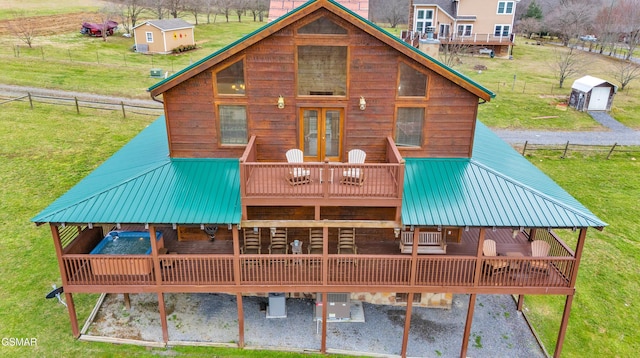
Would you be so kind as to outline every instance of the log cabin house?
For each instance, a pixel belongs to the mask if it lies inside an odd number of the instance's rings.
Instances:
[[[326,303],[329,293],[360,293],[391,292],[407,307],[401,355],[406,357],[412,307],[431,293],[470,294],[461,355],[466,356],[476,294],[517,294],[519,309],[526,294],[565,296],[566,300],[554,356],[560,356],[588,227],[603,229],[603,222],[477,120],[478,105],[495,97],[490,90],[445,66],[332,0],[315,0],[308,3],[149,88],[152,97],[164,102],[165,113],[82,181],[32,219],[36,224],[50,224],[74,336],[80,337],[73,296],[82,293],[156,293],[164,343],[169,341],[164,293],[217,292],[235,294],[238,304],[238,347],[244,347],[243,295],[259,293],[319,294]],[[121,240],[130,231],[147,238],[149,249],[112,255],[94,254],[106,238]],[[572,249],[554,233],[561,229],[577,230],[577,245]],[[321,346],[316,349],[325,353],[328,309],[326,304],[321,311]],[[286,153],[293,148],[302,152],[299,162],[288,162]],[[365,152],[364,160],[348,162],[354,148]],[[542,254],[531,246],[541,240],[547,248]],[[495,243],[496,253],[482,252],[487,243]]]

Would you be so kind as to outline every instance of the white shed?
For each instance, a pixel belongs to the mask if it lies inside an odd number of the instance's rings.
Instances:
[[[614,95],[617,91],[617,86],[607,81],[591,76],[585,76],[578,79],[573,83],[571,95],[569,101],[569,106],[581,111],[606,111],[610,110]]]

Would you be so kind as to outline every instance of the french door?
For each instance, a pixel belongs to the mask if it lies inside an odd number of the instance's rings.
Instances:
[[[340,161],[344,113],[343,109],[331,108],[300,108],[300,141],[302,148],[306,160],[320,162],[325,160],[334,161]]]

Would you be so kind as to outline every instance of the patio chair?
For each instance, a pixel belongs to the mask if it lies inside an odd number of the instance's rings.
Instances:
[[[550,249],[550,244],[544,241],[540,240],[535,240],[531,243],[532,257],[547,257]],[[549,261],[544,261],[532,260],[529,264],[530,270],[548,274],[549,268]]]
[[[338,246],[337,250],[338,254],[357,254],[357,247],[355,244],[355,238],[356,232],[355,228],[339,228]]]
[[[341,183],[346,184],[362,186],[365,179],[364,166],[358,166],[345,169],[342,176]],[[366,154],[363,150],[359,149],[353,149],[348,152],[348,163],[353,164],[362,164],[365,162]]]
[[[287,228],[279,228],[271,231],[271,237],[270,244],[268,248],[270,254],[288,254],[287,232]]]
[[[289,168],[289,172],[287,176],[287,180],[291,186],[296,186],[294,185],[309,183],[310,181],[310,170],[300,167],[292,167],[294,168]],[[301,149],[291,149],[286,152],[286,156],[288,163],[303,163],[303,159],[304,155]]]
[[[244,243],[242,248],[241,246],[241,254],[261,254],[261,233],[259,229],[257,232],[252,229],[244,229]]]
[[[493,260],[489,261],[485,261],[483,269],[485,273],[493,274],[500,271],[504,271],[509,269],[509,262],[505,260]],[[483,248],[483,255],[489,258],[498,256],[496,250],[496,241],[488,239],[484,241]]]
[[[323,254],[323,229],[313,229],[309,228],[309,239],[308,254]]]

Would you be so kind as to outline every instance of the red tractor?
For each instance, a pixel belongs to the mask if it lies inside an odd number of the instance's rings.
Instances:
[[[86,35],[98,37],[103,37],[103,31],[105,31],[107,36],[113,35],[114,31],[117,27],[118,23],[114,21],[109,20],[104,23],[94,23],[84,22],[82,25],[81,33]]]

